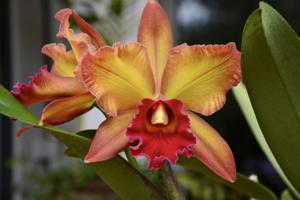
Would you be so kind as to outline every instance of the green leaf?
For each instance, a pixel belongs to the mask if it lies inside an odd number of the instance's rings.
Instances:
[[[297,35],[282,17],[273,9],[265,3],[260,3],[260,9],[255,11],[249,18],[244,29],[242,41],[242,66],[245,84],[257,119],[266,141],[280,167],[292,185],[300,192],[300,161],[299,157],[300,153],[300,87],[300,48],[299,39]]]
[[[74,134],[90,139],[93,139],[94,136],[96,132],[97,131],[93,129],[89,129],[89,130],[80,131]],[[77,156],[76,152],[72,151],[70,148],[66,148],[64,152],[64,154],[70,157],[77,158],[78,158],[78,154]]]
[[[155,186],[144,176],[127,163],[128,162],[119,156],[117,156],[109,160],[100,163],[90,164],[88,165],[106,184],[110,186],[115,193],[122,199],[128,200],[137,199],[145,199],[149,200],[156,199],[165,199]],[[69,148],[72,152],[77,154],[82,159],[84,158],[89,148],[91,141],[89,138],[83,137],[80,135],[88,136],[92,135],[91,131],[86,132],[82,132],[76,135],[55,127],[46,125],[40,127],[48,132],[59,140]],[[5,114],[6,116],[15,118],[28,124],[38,126],[38,119],[25,107],[21,104],[2,86],[0,86],[0,113]]]
[[[155,186],[140,173],[138,171],[128,164],[128,162],[121,157],[117,156],[109,160],[98,163],[87,165],[104,181],[123,199],[150,199],[148,200],[157,199],[165,199]],[[50,132],[74,152],[82,159],[83,159],[87,152],[89,148],[91,140],[78,135],[72,134],[67,134],[60,131],[58,132],[51,127],[46,127]]]
[[[4,114],[5,115],[14,119],[17,118],[21,121],[22,121],[29,124],[36,124],[38,123],[38,119],[25,107],[21,104],[20,105],[19,101],[12,96],[9,91],[7,91],[1,84],[0,86],[0,113]]]
[[[75,134],[89,139],[93,139],[94,135],[96,134],[96,130],[94,129],[87,129],[89,130],[80,131],[75,133]]]
[[[252,106],[246,89],[244,84],[240,83],[238,86],[233,89],[233,93],[249,125],[251,130],[259,144],[262,149],[273,166],[283,180],[298,198],[300,198],[300,195],[289,181],[280,167],[267,143],[258,123]]]
[[[181,156],[178,162],[178,163],[187,169],[200,173],[215,181],[219,182],[228,186],[232,188],[241,193],[253,198],[260,199],[277,200],[277,198],[272,191],[271,191],[263,185],[259,183],[257,183],[249,179],[245,176],[240,174],[237,174],[237,178],[235,182],[234,183],[230,183],[225,181],[218,176],[214,174],[211,170],[198,160],[194,158],[189,158],[189,159],[182,157]]]

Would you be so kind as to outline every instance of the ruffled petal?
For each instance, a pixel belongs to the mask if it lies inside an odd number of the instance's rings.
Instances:
[[[81,75],[86,86],[93,95],[96,96],[98,105],[106,112],[114,117],[119,113],[129,109],[135,109],[139,102],[146,97],[150,98],[153,97],[154,87],[153,78],[149,64],[145,48],[141,45],[137,43],[131,43],[126,45],[115,44],[113,47],[106,46],[100,49],[95,55],[91,54],[85,55],[81,63]]]
[[[159,100],[143,99],[140,105],[139,105],[137,113],[131,124],[127,130],[127,135],[131,143],[135,145],[138,141],[137,145],[131,147],[132,156],[146,156],[148,159],[148,169],[160,169],[165,159],[174,164],[175,164],[180,153],[188,157],[191,156],[191,147],[195,144],[196,140],[194,134],[190,131],[189,119],[182,109],[183,104],[179,101],[174,99],[172,100]],[[163,105],[168,115],[168,124],[161,124],[153,125],[152,116],[157,108],[157,105]]]
[[[22,104],[27,105],[39,102],[44,101],[50,100],[58,98],[71,96],[75,95],[80,94],[86,91],[82,83],[77,80],[77,79],[69,77],[64,77],[58,76],[52,73],[48,72],[47,67],[48,66],[44,66],[40,68],[40,72],[31,77],[29,84],[23,83],[17,83],[14,87],[11,93],[19,100]]]
[[[63,9],[56,13],[55,17],[59,22],[60,23],[59,32],[57,33],[57,37],[62,38],[66,38],[69,42],[72,48],[74,54],[78,62],[79,60],[80,62],[81,57],[85,51],[94,51],[98,48],[104,44],[103,40],[101,36],[89,25],[81,18],[70,9],[66,8],[67,9]],[[82,30],[86,32],[74,33],[73,29],[70,28],[69,18],[72,14],[75,20],[75,21],[80,28]]]
[[[173,44],[172,37],[172,33],[169,21],[164,11],[158,3],[154,0],[150,0],[147,4],[144,9],[139,27],[138,34],[138,42],[142,43],[147,49],[152,70],[154,74],[154,78],[156,83],[157,90],[160,90],[161,79],[163,74],[166,62],[169,49],[171,48]]]
[[[52,102],[46,106],[43,110],[43,111],[39,125],[48,124],[52,125],[56,125],[64,123],[70,121],[79,116],[87,112],[93,108],[95,101],[95,97],[93,96],[89,93],[85,93],[83,94],[70,97],[62,98],[61,98]]]
[[[95,46],[99,48],[100,47],[104,46],[106,43],[104,39],[101,34],[100,34],[89,24],[83,19],[73,10],[72,11],[72,15],[74,19],[75,22],[82,32],[86,33],[87,34],[91,37],[92,41],[92,42]]]
[[[125,133],[127,127],[130,123],[135,112],[131,110],[116,117],[107,119],[104,123],[101,124],[96,133],[93,139],[92,143],[88,152],[84,159],[85,163],[90,163],[103,161],[111,158],[116,155],[125,148],[128,144],[128,139]]]
[[[230,182],[234,182],[236,178],[236,169],[234,160],[233,155],[230,148],[226,142],[218,133],[218,132],[202,119],[192,113],[188,114],[191,124],[191,128],[194,133],[196,137],[196,143],[193,147],[193,152],[197,158],[210,168],[211,170],[224,179]]]
[[[50,57],[54,62],[53,67],[52,65],[51,72],[52,72],[58,75],[68,77],[75,77],[75,76],[74,72],[77,65],[77,61],[72,51],[66,51],[66,48],[64,44],[46,44],[42,49],[42,53],[43,53]]]
[[[226,100],[226,96],[225,95],[228,90],[239,83],[241,79],[240,60],[240,55],[234,43],[230,43],[226,45],[199,45],[189,46],[184,44],[174,48],[170,51],[166,68],[164,73],[162,85],[162,94],[167,98],[175,98],[181,100],[186,108],[205,115],[209,115],[220,109],[224,104]]]

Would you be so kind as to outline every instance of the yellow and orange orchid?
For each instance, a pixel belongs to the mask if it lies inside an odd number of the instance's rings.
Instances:
[[[78,116],[90,110],[95,105],[95,99],[83,85],[78,68],[78,64],[85,52],[93,52],[102,47],[105,43],[101,35],[98,34],[92,26],[91,26],[80,17],[72,9],[62,9],[54,16],[60,23],[59,31],[57,35],[58,38],[65,38],[70,44],[71,50],[67,51],[64,44],[47,44],[42,48],[42,52],[51,58],[54,62],[50,72],[48,71],[47,66],[43,66],[40,68],[40,72],[31,77],[30,78],[30,84],[21,83],[17,83],[11,93],[25,105],[46,101],[54,100],[44,108],[40,121],[40,124],[48,124],[57,125],[69,121]],[[75,22],[82,32],[76,33],[70,28],[69,19],[71,15],[73,17]]]
[[[195,114],[210,115],[217,111],[224,105],[227,91],[241,81],[240,54],[233,42],[225,45],[195,45],[191,46],[184,44],[173,47],[171,28],[167,17],[160,5],[155,0],[150,0],[144,8],[138,32],[138,41],[124,45],[116,44],[111,47],[103,46],[96,51],[85,54],[80,63],[80,70],[82,79],[87,89],[96,97],[97,105],[112,117],[102,123],[96,133],[85,159],[86,164],[110,159],[129,145],[133,156],[146,156],[148,160],[148,169],[159,169],[165,160],[175,164],[179,155],[189,156],[194,155],[214,172],[227,181],[234,182],[236,175],[236,170],[233,155],[228,145],[222,138],[215,129]]]

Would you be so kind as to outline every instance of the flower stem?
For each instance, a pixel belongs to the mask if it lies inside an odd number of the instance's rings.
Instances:
[[[140,168],[138,163],[135,158],[131,155],[129,148],[126,148],[125,151],[126,156],[129,163],[139,171],[140,171]]]
[[[168,200],[184,200],[185,198],[183,193],[179,185],[171,167],[168,161],[165,161],[162,167],[159,172],[159,177],[161,184],[162,187],[162,191]]]

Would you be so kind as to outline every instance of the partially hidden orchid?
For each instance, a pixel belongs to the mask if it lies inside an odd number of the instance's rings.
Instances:
[[[159,169],[165,160],[175,164],[180,154],[189,157],[193,155],[205,164],[214,172],[225,180],[233,182],[236,176],[236,170],[233,155],[228,145],[222,138],[215,129],[194,113],[210,116],[224,105],[226,98],[225,94],[231,88],[239,83],[241,79],[240,62],[240,54],[233,42],[225,45],[192,45],[182,44],[173,48],[171,28],[167,17],[163,10],[156,1],[150,0],[144,9],[138,31],[138,41],[124,45],[116,43],[112,47],[104,46],[95,51],[87,51],[80,62],[80,73],[84,84],[91,94],[95,96],[97,105],[111,117],[101,124],[94,137],[88,153],[85,158],[86,163],[103,161],[111,158],[129,146],[133,156],[147,156],[149,169]]]
[[[78,71],[78,65],[82,58],[85,52],[94,52],[105,44],[104,40],[101,35],[96,32],[95,29],[86,22],[71,9],[62,9],[54,16],[60,23],[58,38],[65,38],[69,43],[71,47],[71,50],[67,51],[64,44],[47,44],[42,48],[42,52],[51,58],[54,62],[50,72],[48,71],[47,66],[43,66],[40,68],[40,72],[31,77],[30,78],[30,84],[18,83],[14,86],[12,93],[19,101],[25,105],[28,105],[44,101],[51,101],[44,109],[40,121],[40,125],[47,124],[57,125],[71,120],[80,115],[90,110],[95,105],[95,98],[84,86]],[[75,22],[82,32],[76,33],[70,28],[69,19],[71,15],[73,17]]]

